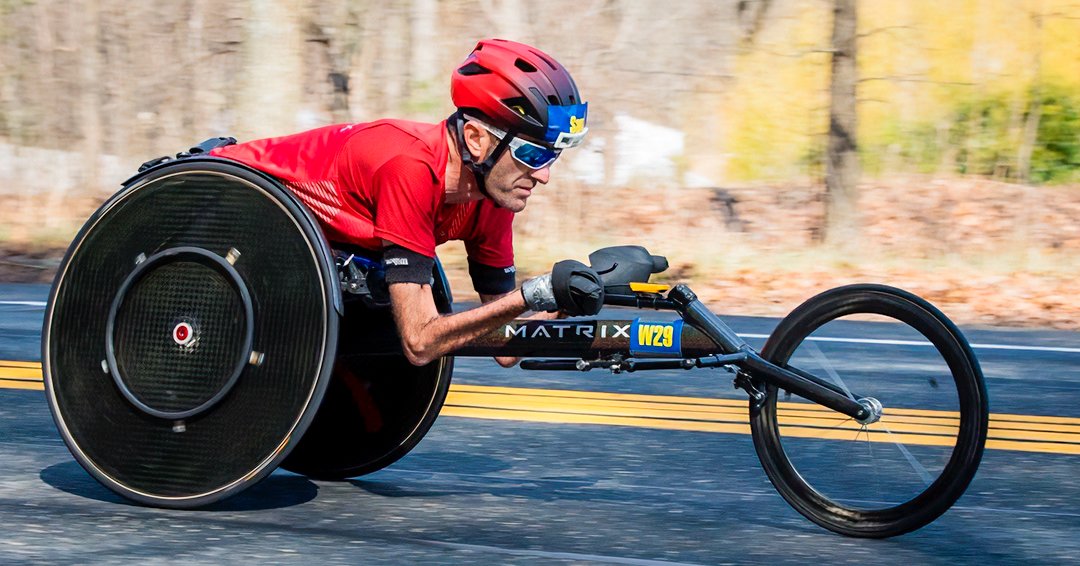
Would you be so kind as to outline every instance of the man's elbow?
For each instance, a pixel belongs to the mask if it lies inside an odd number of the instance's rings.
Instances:
[[[402,337],[402,341],[403,352],[407,360],[414,366],[425,366],[435,360],[437,356],[435,356],[430,347],[418,340]]]

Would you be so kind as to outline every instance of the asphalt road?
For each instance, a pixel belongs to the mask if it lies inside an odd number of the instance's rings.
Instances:
[[[281,471],[240,495],[200,511],[174,511],[136,507],[99,485],[74,461],[56,432],[40,386],[0,385],[0,427],[0,563],[216,563],[220,562],[390,564],[694,564],[757,563],[1002,564],[1080,562],[1080,460],[1072,434],[1080,437],[1080,334],[1045,330],[965,329],[985,371],[994,415],[1019,415],[1022,423],[1040,423],[1057,431],[1051,441],[1031,450],[988,448],[978,475],[956,506],[931,525],[908,535],[880,541],[845,538],[820,529],[790,508],[766,480],[747,434],[627,425],[630,421],[562,422],[532,419],[526,411],[509,411],[499,418],[475,418],[449,406],[416,450],[388,469],[346,482],[317,482]],[[595,392],[602,402],[616,394],[730,400],[743,398],[723,371],[665,372],[623,375],[503,370],[487,359],[458,360],[452,396],[499,386],[527,390]],[[39,330],[47,288],[40,286],[0,285],[0,376],[33,375],[33,364],[14,364],[39,359]],[[892,327],[855,322],[837,352],[850,360],[879,351]],[[725,319],[758,346],[776,323],[775,319],[732,317]],[[1022,436],[1036,434],[1024,426],[1013,432]]]

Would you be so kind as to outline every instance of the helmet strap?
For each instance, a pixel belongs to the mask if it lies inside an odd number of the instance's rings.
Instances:
[[[455,137],[460,153],[461,160],[473,173],[479,191],[497,207],[500,207],[491,196],[486,187],[486,178],[503,152],[508,148],[511,140],[516,135],[514,131],[508,131],[485,159],[479,163],[474,160],[465,143],[464,130],[465,117],[463,111],[459,109],[447,120],[447,126]]]

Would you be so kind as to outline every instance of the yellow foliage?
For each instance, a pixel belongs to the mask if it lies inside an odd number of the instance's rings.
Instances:
[[[1016,139],[1033,85],[1052,84],[1080,94],[1080,58],[1076,39],[1080,36],[1080,6],[1073,0],[864,0],[858,3],[859,141],[862,147],[886,147],[921,127],[924,131],[945,125],[957,108],[970,100],[991,95],[1011,101],[1016,119]],[[736,56],[734,80],[724,107],[730,130],[718,152],[729,156],[724,174],[729,179],[774,178],[815,172],[806,165],[821,154],[827,129],[827,94],[830,59],[831,2],[778,3],[754,44]]]

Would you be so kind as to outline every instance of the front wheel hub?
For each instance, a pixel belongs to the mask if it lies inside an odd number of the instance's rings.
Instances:
[[[857,399],[857,403],[866,409],[868,416],[863,419],[856,419],[860,424],[865,425],[871,424],[879,421],[883,412],[883,406],[877,399],[870,397]]]

